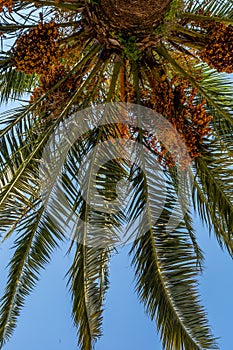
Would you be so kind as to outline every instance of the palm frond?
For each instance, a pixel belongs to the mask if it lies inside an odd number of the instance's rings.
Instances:
[[[1,95],[0,103],[8,103],[12,101],[15,101],[20,99],[26,95],[26,96],[32,91],[32,87],[35,85],[36,79],[33,75],[29,76],[22,72],[18,71],[17,71],[11,67],[8,71],[5,72],[1,72],[0,89],[0,97]]]
[[[222,247],[226,247],[232,257],[232,218],[233,210],[232,185],[233,178],[232,167],[232,154],[227,152],[227,148],[224,148],[224,145],[217,141],[212,141],[204,154],[201,158],[197,158],[195,165],[197,178],[194,183],[194,187],[193,198],[195,210],[199,213],[201,217],[209,227],[210,231],[213,227],[218,241]]]
[[[108,287],[108,270],[109,254],[108,249],[98,249],[95,247],[88,247],[78,243],[76,246],[76,250],[73,264],[68,272],[70,288],[72,295],[72,311],[74,322],[78,330],[78,340],[80,347],[84,350],[91,350],[95,341],[102,335],[102,322],[103,304],[106,291]]]
[[[141,152],[138,156],[146,170],[146,176],[135,167],[131,175],[133,186],[133,193],[128,208],[127,217],[134,222],[140,217],[139,223],[135,230],[137,234],[130,253],[132,257],[132,263],[135,269],[136,287],[140,300],[145,306],[147,312],[156,323],[162,339],[163,348],[167,350],[176,349],[216,349],[215,341],[210,333],[205,313],[200,303],[196,287],[199,268],[197,262],[197,253],[202,256],[196,241],[188,214],[183,219],[183,204],[178,205],[176,189],[171,178],[167,172],[160,178],[159,173],[155,174],[155,161],[147,157]],[[177,228],[173,226],[174,222],[171,218],[175,211]],[[166,192],[164,188],[164,182],[166,182]],[[161,214],[159,212],[162,204]]]
[[[233,5],[231,0],[224,0],[220,2],[216,2],[215,0],[209,0],[205,2],[205,6],[198,0],[191,1],[187,0],[184,2],[186,3],[187,15],[197,14],[200,10],[203,14],[203,15],[211,13],[211,16],[214,16],[222,18],[232,18],[233,14]]]
[[[214,70],[206,66],[202,68],[202,69],[200,85],[205,92],[209,95],[214,103],[215,104],[207,103],[207,109],[211,115],[215,116],[212,121],[213,127],[213,133],[220,137],[227,142],[231,143],[232,137],[232,123],[228,121],[232,119],[233,111],[233,105],[231,96],[232,94],[232,82],[230,77],[223,73],[218,73]],[[225,118],[225,114],[227,114],[229,118]],[[214,107],[217,106],[218,108]]]
[[[169,230],[169,218],[171,214],[171,208],[168,204],[160,216],[158,222],[154,223],[153,215],[154,207],[153,203],[150,204],[146,219],[151,222],[151,229],[145,233],[142,226],[139,229],[139,238],[135,240],[130,253],[133,259],[132,263],[135,268],[136,288],[141,302],[145,305],[147,313],[155,320],[162,339],[163,348],[167,350],[176,349],[212,349],[217,348],[215,341],[211,336],[205,313],[199,301],[197,290],[197,277],[199,269],[196,262],[195,245],[189,239],[189,234],[186,227],[187,223],[183,222],[175,229]],[[174,193],[168,202],[174,203]]]
[[[14,245],[15,252],[9,264],[9,274],[7,284],[4,295],[1,299],[1,310],[0,333],[0,346],[1,348],[10,337],[11,336],[16,325],[17,318],[24,303],[25,298],[33,289],[39,278],[39,272],[50,259],[52,252],[57,245],[59,241],[63,239],[62,231],[54,227],[54,225],[44,213],[44,207],[36,208],[28,215],[22,221],[18,229],[18,238],[15,240]]]

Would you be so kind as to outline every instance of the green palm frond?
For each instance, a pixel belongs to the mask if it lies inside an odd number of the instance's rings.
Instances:
[[[164,349],[210,349],[217,348],[215,342],[210,333],[206,317],[200,304],[196,288],[199,268],[197,262],[202,260],[202,253],[195,240],[190,218],[187,213],[183,221],[182,204],[178,207],[176,188],[173,187],[173,180],[169,175],[163,180],[159,177],[159,173],[155,176],[154,162],[140,153],[139,157],[143,157],[142,162],[146,169],[146,176],[135,167],[131,175],[133,186],[133,192],[132,199],[129,204],[127,216],[132,220],[136,219],[143,215],[136,230],[137,235],[131,249],[132,263],[135,269],[136,287],[140,299],[145,306],[147,312],[154,321],[155,319],[160,333]],[[176,229],[169,220],[174,210],[176,211]],[[165,179],[167,187],[166,193],[161,187],[161,183]],[[159,216],[160,202],[166,201]],[[154,190],[151,195],[151,186]],[[179,219],[183,222],[178,225]]]
[[[194,195],[193,199],[195,208],[199,213],[202,218],[208,225],[210,229],[214,228],[214,232],[221,246],[226,248],[232,257],[232,219],[233,209],[232,186],[233,177],[232,166],[232,152],[228,152],[224,145],[217,141],[212,141],[204,155],[196,160],[196,173],[197,177],[194,183]]]
[[[91,134],[77,141],[69,151],[63,165],[63,170],[62,181],[54,196],[49,210],[49,214],[53,221],[59,221],[64,225],[74,224],[70,233],[73,238],[70,249],[71,250],[75,249],[74,260],[67,274],[68,278],[68,283],[72,297],[72,313],[74,322],[78,330],[78,343],[81,348],[87,350],[91,350],[96,340],[101,336],[102,332],[103,305],[108,285],[108,266],[112,248],[120,234],[119,230],[124,217],[123,213],[114,214],[112,215],[106,212],[106,199],[111,202],[115,197],[115,186],[117,182],[117,178],[122,176],[122,168],[120,163],[112,161],[111,165],[104,164],[102,169],[98,168],[99,172],[95,174],[94,167],[98,161],[97,155],[93,156],[91,166],[93,170],[89,172],[89,178],[85,176],[86,187],[79,189],[80,184],[77,182],[81,175],[83,157],[94,147],[97,142],[98,138],[106,139],[106,133],[110,133],[110,129],[103,129],[99,128],[94,130]],[[96,180],[97,194],[100,200],[99,205],[97,197],[93,203],[93,191],[92,182]],[[93,204],[97,205],[97,210],[92,209]],[[105,200],[104,204],[101,204],[104,196]],[[107,180],[103,175],[108,175]],[[83,190],[85,194],[85,198],[83,198]],[[76,212],[76,218],[72,219]],[[60,196],[65,197],[62,201]]]
[[[14,243],[15,252],[8,266],[9,268],[9,274],[5,292],[1,300],[0,343],[1,348],[10,337],[16,325],[16,321],[21,309],[24,304],[25,297],[33,290],[39,278],[39,272],[50,259],[52,252],[60,240],[63,240],[63,236],[62,231],[57,228],[44,213],[44,207],[36,208],[28,215],[22,221],[18,229],[18,236]]]
[[[231,144],[232,136],[232,122],[231,124],[232,117],[233,105],[231,95],[232,97],[232,82],[230,77],[225,74],[221,74],[207,67],[202,70],[202,80],[200,81],[200,85],[205,92],[210,96],[215,106],[211,103],[207,103],[207,107],[210,114],[214,116],[212,121],[213,125],[213,129],[216,134],[216,137],[220,137]],[[227,113],[228,118],[224,118]]]
[[[73,264],[68,272],[70,289],[72,294],[72,311],[74,322],[78,330],[78,341],[81,348],[87,350],[91,350],[95,341],[102,335],[102,322],[103,304],[108,286],[108,270],[109,254],[108,249],[98,249],[85,246],[81,244],[76,244],[76,250]]]
[[[188,237],[187,230],[184,223],[180,224],[177,228],[170,232],[168,222],[170,214],[170,210],[169,206],[163,211],[157,223],[153,224],[153,206],[150,206],[150,210],[147,211],[147,220],[152,222],[150,230],[134,241],[131,253],[133,258],[132,263],[135,268],[136,285],[140,300],[145,306],[147,311],[151,318],[156,320],[157,326],[160,333],[164,349],[212,349],[217,348],[215,342],[210,333],[205,314],[199,300],[196,288],[198,269],[194,252],[195,248]],[[174,198],[169,199],[174,203]]]
[[[36,79],[34,76],[29,76],[22,72],[17,72],[15,69],[11,68],[10,70],[5,73],[1,73],[0,89],[1,99],[0,103],[10,103],[8,102],[19,100],[32,91],[32,87],[35,85]]]

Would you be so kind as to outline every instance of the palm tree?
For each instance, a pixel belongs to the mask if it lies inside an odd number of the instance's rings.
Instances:
[[[81,350],[91,350],[95,341],[101,336],[103,309],[108,284],[108,262],[115,251],[114,244],[92,245],[84,244],[91,227],[112,239],[130,222],[139,218],[144,207],[147,226],[139,225],[130,252],[135,274],[138,295],[151,319],[156,321],[164,349],[188,350],[217,349],[216,340],[211,334],[205,312],[200,304],[197,288],[197,279],[202,267],[203,255],[192,226],[192,208],[214,233],[221,247],[233,255],[232,229],[233,215],[232,183],[233,121],[232,83],[226,73],[233,72],[232,40],[233,36],[233,6],[230,0],[217,1],[179,0],[152,1],[60,0],[0,0],[1,22],[0,28],[3,44],[1,55],[1,102],[18,101],[20,106],[1,114],[0,181],[0,224],[3,241],[14,234],[13,255],[9,263],[9,275],[0,310],[0,343],[2,347],[11,336],[26,297],[33,289],[39,278],[40,271],[49,262],[52,251],[66,240],[67,220],[65,203],[69,203],[72,212],[84,218],[76,230],[83,240],[72,240],[69,250],[74,256],[72,265],[67,273],[73,303],[72,308],[73,319],[78,331],[78,342]],[[41,183],[38,175],[40,161],[48,141],[60,125],[72,115],[87,108],[112,102],[139,105],[159,113],[173,126],[186,148],[192,163],[179,164],[174,149],[168,149],[163,141],[148,133],[143,127],[110,122],[88,131],[74,143],[67,153],[63,163],[61,183],[65,202],[54,201],[50,212],[41,195]],[[168,190],[166,196],[160,190],[156,199],[148,204],[149,178],[153,178],[154,164],[149,164],[147,176],[135,165],[120,157],[109,161],[97,171],[90,172],[90,177],[94,178],[100,196],[111,203],[116,197],[116,184],[126,178],[131,184],[131,196],[126,209],[113,213],[94,209],[86,202],[75,182],[84,156],[100,143],[109,139],[116,139],[119,135],[142,145],[152,152],[163,170]],[[183,216],[177,227],[170,227],[170,218],[179,193],[179,173],[183,166],[192,181],[191,205],[183,214],[182,207],[175,208]],[[154,224],[153,217],[160,200],[165,202],[158,220]],[[155,178],[152,188],[158,186]]]

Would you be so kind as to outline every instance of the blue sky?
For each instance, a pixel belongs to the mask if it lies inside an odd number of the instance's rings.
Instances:
[[[5,346],[3,350],[14,350],[18,349],[31,350],[49,350],[53,349],[72,350],[77,349],[76,342],[76,332],[72,325],[70,317],[70,297],[65,285],[64,275],[71,261],[71,257],[64,257],[65,251],[56,251],[53,261],[42,274],[41,280],[33,294],[28,297],[26,304],[19,319],[18,326],[11,341]],[[96,345],[96,350],[109,350],[130,349],[139,350],[143,349],[152,350],[160,350],[161,346],[156,331],[154,323],[150,321],[144,313],[143,306],[139,304],[134,293],[133,274],[131,270],[126,248],[112,259],[111,268],[111,287],[108,293],[107,302],[105,310],[104,331],[104,336]],[[219,342],[221,350],[232,350],[233,298],[233,263],[226,253],[221,251],[214,238],[209,239],[207,231],[196,221],[196,227],[201,245],[206,253],[206,267],[200,281],[200,289],[203,302],[206,307],[214,334],[220,338]],[[6,264],[9,257],[9,251],[6,246],[1,246],[0,255],[1,279],[1,290],[3,285],[3,278],[2,269]]]

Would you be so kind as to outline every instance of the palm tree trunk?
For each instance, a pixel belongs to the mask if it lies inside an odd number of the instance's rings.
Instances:
[[[134,36],[138,38],[141,42],[153,34],[155,29],[163,22],[165,16],[172,11],[172,7],[174,3],[176,4],[183,0],[103,0],[99,0],[98,4],[94,4],[93,2],[88,2],[85,10],[82,15],[83,17],[83,26],[85,31],[92,32],[94,37],[96,37],[100,43],[105,43],[107,48],[113,48],[122,47],[119,38],[128,38]]]
[[[162,21],[163,17],[167,11],[172,0],[156,0],[158,1],[150,0],[100,0],[100,6],[102,13],[104,13],[109,22],[111,27],[116,29],[127,30],[127,31],[132,30],[136,31],[141,30],[149,30],[157,25]]]

